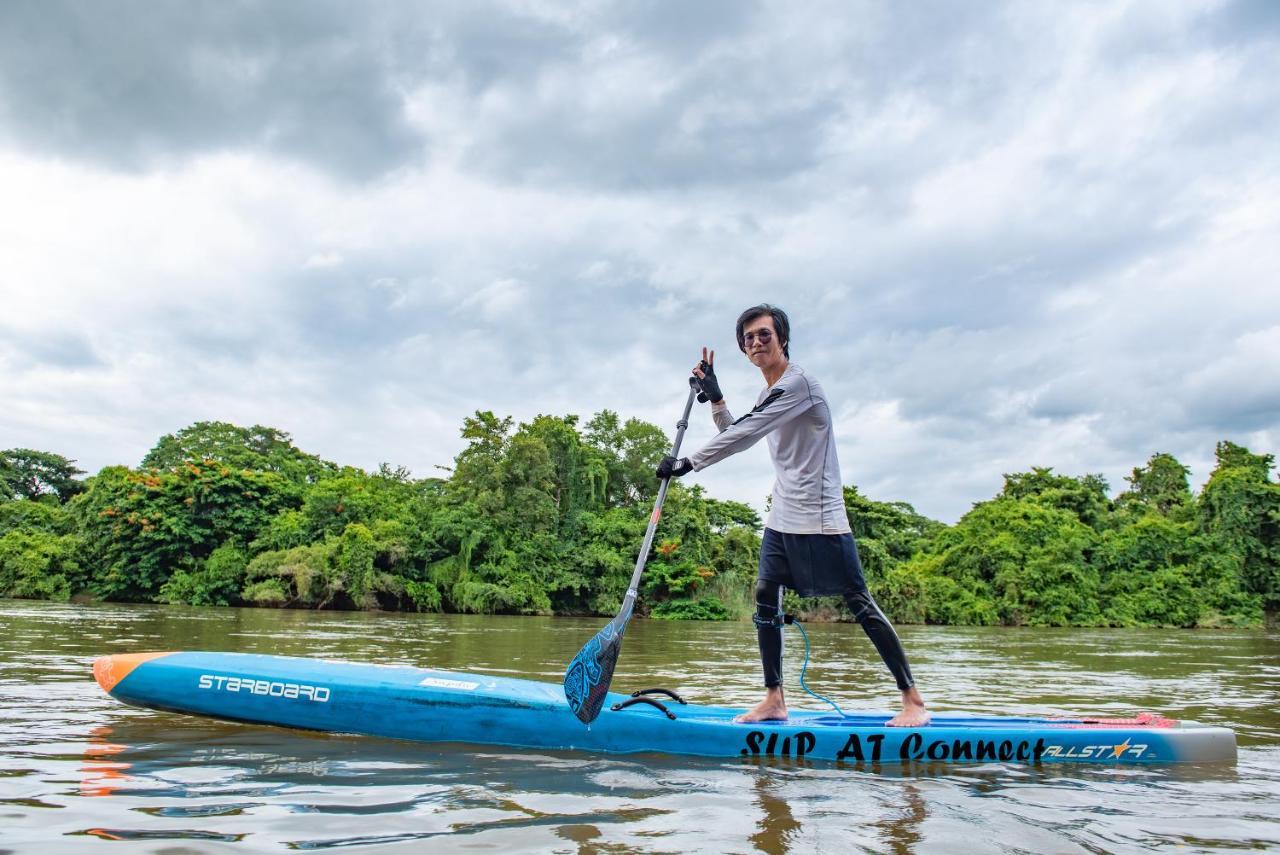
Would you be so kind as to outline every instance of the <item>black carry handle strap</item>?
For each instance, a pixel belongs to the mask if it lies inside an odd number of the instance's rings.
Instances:
[[[631,698],[638,698],[646,695],[655,694],[661,694],[683,705],[687,705],[687,701],[673,691],[658,687],[640,690],[631,693]]]
[[[676,715],[669,710],[663,703],[647,696],[641,696],[637,697],[632,697],[622,702],[612,705],[611,710],[616,712],[637,704],[646,704],[654,707],[660,710],[671,720],[676,720]]]

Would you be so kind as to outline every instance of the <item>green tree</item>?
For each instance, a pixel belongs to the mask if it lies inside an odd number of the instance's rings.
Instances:
[[[350,523],[336,543],[333,557],[336,573],[336,587],[345,593],[356,608],[368,608],[376,605],[376,593],[382,587],[375,569],[375,561],[377,550],[373,534],[368,527],[360,523]]]
[[[762,523],[758,513],[747,504],[734,501],[719,500],[704,496],[703,499],[708,523],[714,532],[725,532],[738,528],[746,528],[756,532],[762,529]]]
[[[670,600],[657,605],[651,613],[651,617],[662,620],[688,620],[717,621],[734,620],[734,615],[716,596],[707,596],[697,600],[685,599]]]
[[[256,538],[250,545],[250,551],[255,554],[266,551],[285,550],[311,542],[312,537],[308,529],[308,523],[301,510],[292,508],[287,508],[274,515],[259,532]]]
[[[71,503],[83,540],[82,564],[95,568],[93,583],[96,593],[109,599],[143,601],[152,599],[175,570],[207,559],[216,548],[228,542],[244,550],[291,497],[283,478],[277,473],[233,469],[217,463],[200,465],[188,463],[169,471],[134,472],[124,467],[107,467],[88,482],[88,489]]]
[[[463,437],[470,442],[454,461],[453,476],[441,496],[431,498],[433,535],[421,543],[428,558],[426,577],[442,593],[445,605],[466,612],[550,613],[553,601],[573,611],[584,590],[583,578],[572,560],[574,533],[580,530],[581,518],[605,507],[608,468],[600,450],[584,445],[573,417],[540,416],[512,431],[512,420],[480,411],[464,422]]]
[[[555,494],[557,484],[549,450],[542,440],[521,430],[511,439],[500,468],[501,476],[497,519],[504,530],[517,537],[526,537],[535,533],[553,532],[557,529],[558,513]]]
[[[292,442],[289,434],[274,428],[257,425],[247,428],[225,422],[202,421],[162,437],[143,459],[140,469],[173,470],[185,464],[200,464],[210,460],[229,468],[278,473],[291,483],[298,484],[312,483],[336,472],[337,466],[298,449]]]
[[[233,543],[226,543],[214,550],[204,562],[193,561],[190,566],[180,566],[162,585],[156,598],[160,602],[201,606],[225,606],[235,604],[239,599],[239,594],[243,585],[247,561],[244,551]]]
[[[669,452],[671,441],[660,427],[637,419],[630,419],[621,425],[616,413],[604,409],[586,424],[585,442],[598,451],[604,461],[607,474],[606,503],[610,508],[638,502],[642,503],[653,500],[658,485],[653,473],[663,456]]]
[[[397,513],[396,491],[387,489],[391,482],[382,481],[352,467],[344,467],[339,474],[316,483],[307,490],[301,509],[302,536],[309,542],[321,540],[328,536],[339,536],[353,523],[368,526],[378,519],[394,517]],[[288,536],[285,528],[291,521],[281,520],[274,530],[278,535]],[[269,534],[273,529],[269,525],[266,530]]]
[[[1077,477],[1064,476],[1054,474],[1051,467],[1034,467],[1029,472],[1004,475],[1005,482],[1000,497],[1018,500],[1031,500],[1047,507],[1056,508],[1072,513],[1084,524],[1096,530],[1106,527],[1113,506],[1108,496],[1108,485],[1103,475],[1093,474]]]
[[[15,530],[37,530],[56,535],[71,534],[75,532],[75,519],[65,506],[43,501],[20,500],[14,501],[0,502],[0,535]]]
[[[81,572],[76,556],[79,546],[76,535],[58,535],[46,531],[17,529],[0,536],[0,597],[66,601],[80,582]]]
[[[567,572],[555,603],[557,614],[615,614],[621,606],[635,563],[647,522],[647,514],[632,506],[612,508],[602,512],[580,514],[573,539],[574,547],[566,557]]]
[[[469,443],[455,459],[449,486],[459,500],[473,503],[481,513],[492,513],[500,508],[502,501],[502,464],[507,451],[513,419],[509,417],[498,419],[491,411],[477,411],[475,415],[464,420],[462,436]]]
[[[77,477],[86,473],[74,466],[74,461],[53,453],[23,448],[14,448],[0,452],[0,501],[19,499],[37,501],[46,498],[60,502],[66,502],[83,490],[84,484]]]
[[[1131,487],[1116,498],[1116,508],[1141,517],[1150,511],[1182,520],[1189,520],[1193,501],[1188,479],[1190,470],[1168,453],[1157,453],[1152,456],[1144,467],[1136,467],[1126,479]]]
[[[540,415],[527,425],[522,425],[517,436],[527,435],[540,441],[546,449],[551,469],[551,496],[556,508],[559,529],[566,533],[571,526],[577,514],[585,510],[602,509],[605,503],[607,466],[601,455],[584,444],[576,427],[577,416],[556,417]]]
[[[1099,575],[1088,559],[1098,536],[1071,511],[1043,503],[1038,492],[1022,499],[1002,497],[977,505],[953,527],[939,534],[930,552],[902,567],[891,570],[885,585],[886,600],[908,613],[921,614],[927,622],[984,623],[1043,626],[1096,625],[1102,621],[1098,604]],[[924,596],[923,607],[910,604],[910,596]]]
[[[1209,546],[1234,563],[1240,588],[1259,599],[1269,625],[1275,625],[1277,612],[1280,608],[1280,485],[1270,478],[1274,463],[1273,455],[1255,455],[1242,446],[1224,440],[1217,445],[1217,465],[1204,488],[1198,501],[1198,522]]]
[[[1154,502],[1147,514],[1135,521],[1103,534],[1095,557],[1102,577],[1101,600],[1105,623],[1122,626],[1167,626],[1192,627],[1199,622],[1208,598],[1197,569],[1196,558],[1199,551],[1191,524],[1171,519],[1159,511],[1159,504]]]
[[[321,607],[328,604],[337,592],[334,575],[331,569],[331,558],[334,548],[331,541],[283,550],[264,552],[254,557],[248,564],[245,571],[245,586],[241,594],[243,601],[262,606],[279,606],[294,605],[312,607]]]
[[[859,556],[869,583],[873,583],[892,566],[908,559],[922,550],[945,528],[943,524],[917,513],[910,504],[903,502],[879,502],[861,495],[856,486],[845,486],[843,492],[846,512],[858,546]]]

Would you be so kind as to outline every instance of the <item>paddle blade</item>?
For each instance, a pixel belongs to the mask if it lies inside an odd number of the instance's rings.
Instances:
[[[564,689],[566,698],[572,711],[585,724],[589,724],[597,718],[603,706],[610,685],[622,644],[622,631],[625,627],[625,620],[619,625],[616,617],[600,631],[582,648],[569,665],[564,677]]]

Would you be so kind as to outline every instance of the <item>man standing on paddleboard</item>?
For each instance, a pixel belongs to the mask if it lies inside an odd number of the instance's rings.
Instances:
[[[694,370],[720,433],[695,454],[678,459],[668,455],[658,468],[658,478],[677,477],[702,469],[749,447],[767,435],[777,477],[761,546],[755,616],[766,691],[763,701],[734,720],[748,722],[786,719],[787,711],[782,685],[782,591],[789,587],[802,597],[841,595],[881,656],[902,693],[902,712],[887,722],[891,726],[922,726],[931,718],[915,685],[901,641],[867,588],[845,508],[830,409],[821,386],[813,376],[789,361],[790,322],[782,309],[764,303],[746,310],[737,320],[736,335],[739,347],[763,374],[766,385],[752,410],[735,421],[724,400],[714,372],[714,352],[703,348],[702,359]]]

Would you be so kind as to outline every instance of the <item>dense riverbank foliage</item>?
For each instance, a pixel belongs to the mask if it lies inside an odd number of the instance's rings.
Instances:
[[[203,422],[162,438],[136,469],[112,465],[84,481],[72,462],[54,453],[20,449],[0,452],[0,596],[63,600],[76,596],[122,601],[283,607],[440,610],[478,613],[613,614],[622,602],[657,486],[652,472],[668,443],[661,428],[604,411],[582,425],[577,417],[540,416],[520,426],[484,411],[466,420],[461,433],[468,443],[444,477],[417,479],[385,464],[375,473],[338,465],[297,449],[286,432]],[[981,625],[1204,626],[1257,624],[1280,605],[1280,485],[1272,478],[1273,458],[1224,441],[1217,447],[1217,466],[1199,494],[1191,493],[1187,469],[1169,454],[1156,454],[1128,478],[1128,488],[1113,499],[1100,476],[1067,477],[1042,468],[1006,476],[1003,490],[950,526],[922,517],[907,503],[874,501],[847,486],[845,498],[869,582],[884,608],[897,622]],[[642,585],[641,611],[658,618],[731,619],[749,615],[761,519],[745,504],[713,499],[694,483],[673,484]],[[812,617],[848,617],[834,599],[791,603]]]

